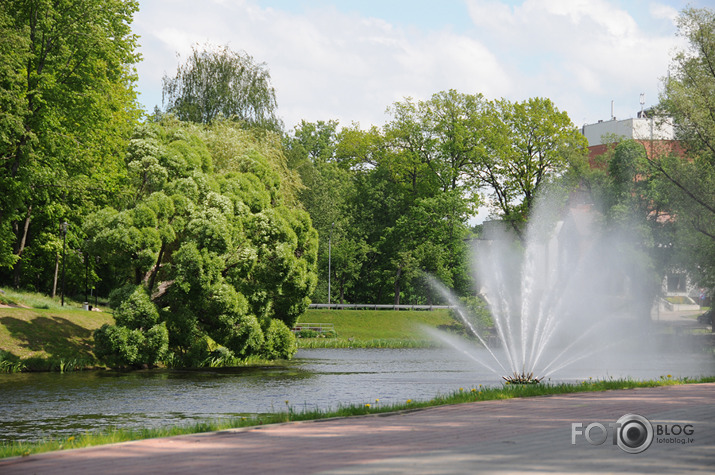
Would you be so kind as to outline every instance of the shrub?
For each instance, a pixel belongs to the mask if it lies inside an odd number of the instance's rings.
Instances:
[[[265,340],[260,352],[260,356],[270,359],[288,359],[292,357],[297,350],[296,338],[292,331],[280,320],[273,319],[265,333]]]
[[[129,284],[124,286],[114,289],[109,293],[108,299],[108,303],[109,307],[115,309],[119,307],[138,287],[137,285]]]
[[[95,348],[95,355],[101,361],[111,367],[121,367],[130,366],[137,367],[145,365],[154,365],[160,361],[166,356],[168,349],[168,333],[165,323],[160,323],[145,332],[139,329],[130,329],[126,327],[105,324],[94,332]]]
[[[137,346],[131,341],[130,336],[133,331],[127,328],[114,325],[105,324],[94,332],[95,350],[95,356],[101,361],[111,367],[115,367],[131,365],[136,361],[138,353]]]
[[[319,336],[319,334],[317,331],[308,329],[302,329],[297,332],[296,336],[299,338],[315,338]]]
[[[149,329],[155,326],[159,320],[159,313],[143,286],[137,286],[118,307],[114,314],[117,325],[126,327],[132,329]]]

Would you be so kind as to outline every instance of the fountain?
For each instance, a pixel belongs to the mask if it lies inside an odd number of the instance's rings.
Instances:
[[[437,282],[432,282],[455,308],[465,325],[488,350],[493,360],[491,364],[472,355],[473,359],[512,384],[533,384],[578,361],[597,361],[607,355],[615,359],[632,357],[636,345],[629,336],[647,333],[650,305],[647,294],[639,294],[646,275],[642,270],[643,255],[637,251],[636,240],[621,234],[607,233],[598,225],[601,215],[590,207],[583,205],[562,209],[544,200],[537,204],[523,243],[501,223],[486,224],[484,237],[474,248],[474,268],[479,290],[491,312],[498,345],[488,345],[484,334],[455,296]],[[444,334],[437,336],[469,355],[468,350]]]

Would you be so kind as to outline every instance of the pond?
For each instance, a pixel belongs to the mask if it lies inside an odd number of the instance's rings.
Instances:
[[[0,441],[64,437],[102,429],[163,427],[258,413],[286,411],[286,400],[294,410],[337,408],[340,404],[389,403],[401,403],[407,400],[426,400],[464,388],[502,384],[500,377],[483,368],[465,355],[450,349],[328,349],[300,350],[292,361],[276,366],[194,371],[160,370],[125,372],[102,371],[71,373],[38,373],[0,374]],[[618,372],[605,371],[601,360],[558,372],[560,381],[575,381],[589,378],[630,377],[637,379],[657,378],[670,373],[673,377],[715,375],[715,362],[711,355],[662,354],[661,360],[640,361],[636,358]]]

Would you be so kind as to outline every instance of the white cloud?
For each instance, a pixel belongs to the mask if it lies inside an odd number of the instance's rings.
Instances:
[[[637,110],[640,92],[646,92],[652,104],[657,102],[659,79],[666,74],[669,57],[668,52],[676,42],[672,30],[661,36],[651,34],[640,26],[633,16],[616,2],[601,0],[526,0],[520,5],[509,7],[486,0],[470,0],[468,4],[473,21],[489,39],[488,46],[500,55],[518,77],[524,78],[521,90],[530,95],[550,96],[562,110],[567,110],[575,122],[591,122],[605,118],[600,107],[615,99],[622,116],[630,116]],[[574,91],[589,97],[577,102],[573,101]],[[489,20],[489,12],[493,8],[498,22]],[[657,15],[663,15],[664,10],[656,8]]]
[[[649,6],[649,11],[654,18],[659,19],[667,20],[674,24],[676,19],[678,15],[678,10],[668,5],[657,3],[651,3]]]
[[[675,40],[672,21],[674,10],[665,4],[652,4],[646,13],[654,21],[660,21],[658,32],[652,33],[617,2],[604,0],[527,0],[513,6],[495,0],[465,0],[473,24],[461,29],[446,23],[432,26],[427,19],[416,25],[397,25],[380,16],[380,12],[359,12],[357,3],[349,13],[332,6],[287,10],[262,6],[254,0],[216,0],[198,3],[191,0],[143,0],[134,25],[141,38],[144,61],[139,67],[140,88],[146,95],[142,98],[148,108],[161,103],[161,78],[164,73],[173,74],[177,66],[176,52],[185,57],[194,43],[229,44],[233,49],[246,51],[269,68],[277,94],[280,114],[289,128],[302,120],[338,119],[345,125],[357,120],[363,127],[385,123],[385,108],[406,96],[424,100],[436,92],[452,88],[469,93],[480,92],[491,98],[504,97],[518,101],[534,96],[550,97],[578,123],[604,118],[613,98],[625,116],[639,108],[639,93],[646,92],[650,104],[656,102],[659,78],[665,75]],[[423,16],[429,19],[430,11],[424,6]]]

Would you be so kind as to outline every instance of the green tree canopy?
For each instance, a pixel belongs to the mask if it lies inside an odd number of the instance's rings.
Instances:
[[[491,196],[491,203],[499,212],[502,218],[509,222],[519,237],[523,236],[523,223],[527,220],[536,196],[542,187],[565,173],[568,169],[584,159],[587,142],[573,124],[566,113],[559,111],[548,98],[533,98],[515,103],[506,100],[492,101],[485,113],[486,129],[484,136],[485,147],[482,154],[474,161],[471,177]]]
[[[670,72],[670,77],[664,80],[664,90],[661,96],[660,112],[674,121],[677,136],[685,150],[685,158],[670,154],[649,157],[654,171],[659,178],[659,192],[664,196],[669,210],[678,225],[678,242],[683,244],[682,253],[690,269],[701,285],[710,288],[714,293],[715,285],[715,13],[710,9],[685,8],[678,18],[679,35],[688,40],[688,47],[674,56]]]
[[[53,281],[51,274],[37,272],[41,260],[54,260],[59,236],[59,223],[64,220],[74,225],[86,210],[112,202],[118,196],[122,182],[123,148],[139,115],[134,90],[137,40],[130,27],[138,3],[133,0],[102,2],[90,1],[6,0],[0,6],[0,191],[0,265],[13,267],[13,284],[32,286]]]
[[[294,339],[289,330],[308,306],[316,281],[317,235],[306,212],[285,202],[282,190],[281,167],[257,151],[271,148],[255,137],[229,134],[230,123],[218,123],[208,127],[166,119],[162,122],[140,126],[128,147],[127,166],[135,190],[133,201],[124,209],[106,208],[88,216],[86,230],[93,253],[106,254],[118,285],[127,284],[130,289],[141,288],[150,296],[160,318],[155,325],[164,324],[168,332],[169,361],[177,365],[202,365],[218,349],[237,358],[258,354],[273,357],[290,357],[295,350]],[[98,344],[107,345],[116,340],[117,346],[104,349],[102,354],[117,355],[127,352],[129,331],[149,332],[149,326],[134,323],[147,317],[117,320],[118,325],[129,330],[104,329],[99,336]],[[234,144],[236,137],[250,138],[254,146]],[[135,294],[122,291],[119,309]],[[160,345],[162,339],[142,333],[143,337]],[[282,155],[276,151],[274,161]],[[222,165],[215,167],[214,158]]]
[[[274,89],[270,82],[270,74],[264,63],[256,63],[249,54],[233,51],[227,46],[206,46],[202,49],[195,45],[185,63],[178,66],[175,77],[163,76],[163,99],[166,111],[172,113],[181,120],[199,123],[210,123],[219,117],[235,119],[252,125],[279,131],[282,126],[275,113],[277,106]]]

